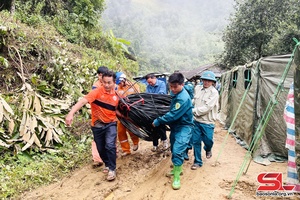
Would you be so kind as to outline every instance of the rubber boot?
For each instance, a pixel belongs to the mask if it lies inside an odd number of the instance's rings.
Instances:
[[[180,174],[182,170],[182,165],[180,166],[174,166],[174,177],[172,185],[172,187],[175,191],[176,190],[180,189],[181,185],[180,184]]]
[[[167,174],[166,172],[166,177],[170,177],[174,176],[174,169],[170,170]],[[183,172],[181,167],[181,170],[180,175],[183,175]]]

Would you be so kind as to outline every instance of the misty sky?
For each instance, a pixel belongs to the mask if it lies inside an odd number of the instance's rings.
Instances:
[[[105,30],[113,30],[116,37],[120,37],[130,41],[133,48],[140,59],[145,61],[147,67],[154,67],[158,65],[165,70],[173,70],[177,68],[192,68],[209,63],[214,62],[215,56],[223,51],[222,32],[228,23],[230,13],[234,11],[233,6],[234,0],[138,0],[106,0],[107,7],[102,16],[102,21]]]

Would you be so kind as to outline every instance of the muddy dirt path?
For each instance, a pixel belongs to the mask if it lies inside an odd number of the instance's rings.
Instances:
[[[165,176],[165,173],[169,171],[171,162],[169,154],[157,153],[150,152],[152,142],[141,141],[139,150],[126,157],[119,157],[117,160],[117,177],[115,181],[109,182],[105,181],[106,176],[101,171],[102,167],[94,169],[89,165],[77,170],[68,176],[57,182],[26,193],[22,195],[21,199],[81,200],[85,199],[108,200],[181,200],[185,199],[192,200],[197,200],[202,199],[209,200],[226,199],[230,192],[233,182],[236,178],[244,159],[246,150],[237,144],[234,138],[229,134],[226,145],[218,160],[220,162],[215,166],[217,156],[221,148],[222,143],[227,133],[222,127],[218,124],[215,130],[213,156],[211,159],[203,158],[204,164],[201,168],[194,170],[189,169],[192,165],[193,155],[191,150],[189,154],[190,160],[185,162],[183,166],[184,173],[181,177],[181,189],[176,191],[172,189],[171,185],[172,179]],[[252,162],[246,175],[242,175],[239,182],[235,188],[232,198],[237,200],[256,199],[274,199],[272,198],[264,198],[256,196],[256,190],[259,185],[256,179],[258,174],[262,172],[283,172],[283,179],[286,179],[286,169],[287,163],[273,163],[269,166],[265,166]]]

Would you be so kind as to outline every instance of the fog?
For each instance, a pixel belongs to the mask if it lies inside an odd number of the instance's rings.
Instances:
[[[170,72],[179,69],[191,69],[206,64],[216,62],[215,58],[223,51],[224,45],[222,41],[222,32],[229,22],[230,13],[234,11],[233,0],[138,0],[106,0],[107,7],[102,16],[102,22],[104,30],[112,30],[116,37],[122,38],[131,42],[131,46],[138,60],[141,69],[140,73],[152,71],[162,72],[166,71]]]

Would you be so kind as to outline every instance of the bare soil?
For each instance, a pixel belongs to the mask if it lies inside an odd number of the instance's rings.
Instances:
[[[166,153],[161,151],[157,153],[151,152],[152,142],[141,141],[138,151],[134,152],[130,155],[125,157],[118,157],[117,162],[117,179],[111,182],[106,181],[106,175],[101,172],[103,167],[93,168],[89,165],[75,171],[71,174],[58,182],[37,189],[26,193],[22,195],[21,199],[25,199],[78,200],[86,199],[107,200],[115,200],[119,199],[126,200],[181,200],[185,199],[192,200],[212,200],[227,199],[233,184],[239,172],[245,156],[246,150],[236,143],[235,139],[229,134],[225,147],[218,158],[224,139],[227,135],[227,131],[223,129],[221,125],[217,124],[214,137],[213,158],[207,159],[203,156],[204,165],[200,168],[196,170],[189,169],[193,163],[193,152],[189,151],[190,160],[185,162],[183,166],[184,173],[181,177],[181,190],[173,190],[171,186],[172,180],[164,175],[170,170],[171,161],[170,152]],[[231,197],[236,200],[259,199],[299,199],[296,196],[287,198],[263,197],[256,196],[256,190],[259,185],[256,179],[259,173],[264,172],[283,172],[283,179],[286,179],[287,163],[273,163],[268,166],[263,166],[252,161],[246,174],[241,176]]]

